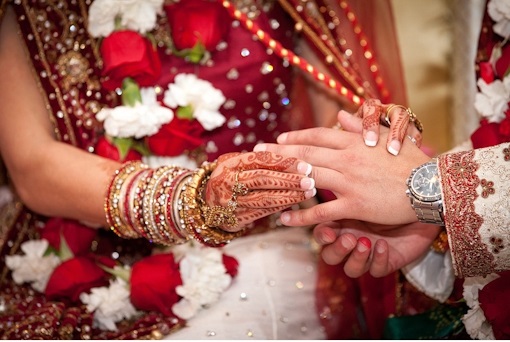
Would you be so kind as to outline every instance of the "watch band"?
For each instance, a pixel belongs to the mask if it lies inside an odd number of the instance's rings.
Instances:
[[[430,223],[438,225],[444,226],[444,220],[442,212],[443,212],[442,201],[430,202],[424,202],[414,199],[416,198],[411,197],[411,204],[416,213],[417,217],[420,222],[426,223]]]

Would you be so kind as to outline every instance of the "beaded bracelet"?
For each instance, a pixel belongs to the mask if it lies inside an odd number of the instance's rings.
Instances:
[[[174,202],[176,185],[181,183],[184,176],[191,174],[187,170],[172,166],[164,166],[152,169],[138,161],[125,163],[116,171],[108,189],[105,201],[105,212],[107,221],[113,232],[123,238],[133,239],[143,237],[154,243],[169,245],[184,243],[188,240],[187,230],[177,229],[176,221],[172,216],[172,210],[168,208]]]
[[[139,161],[132,162],[128,162],[122,165],[119,169],[115,171],[115,175],[112,179],[108,188],[104,206],[106,215],[107,222],[111,230],[119,236],[125,238],[137,238],[141,236],[133,229],[131,225],[127,224],[123,218],[121,211],[121,206],[122,200],[125,195],[125,190],[123,186],[125,183],[133,173],[147,167]]]

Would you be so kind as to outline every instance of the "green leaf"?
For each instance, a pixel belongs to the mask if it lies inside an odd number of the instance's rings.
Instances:
[[[123,80],[122,87],[122,104],[128,106],[133,106],[137,103],[141,103],[142,99],[139,86],[138,85],[134,80],[128,77]]]
[[[183,107],[179,107],[176,111],[176,116],[181,119],[185,119],[192,120],[193,118],[193,107],[190,105]]]
[[[131,274],[131,270],[122,267],[116,266],[112,269],[103,265],[99,265],[104,271],[110,274],[120,278],[129,283],[130,278]]]
[[[197,42],[194,46],[190,51],[188,55],[189,60],[194,63],[199,63],[202,59],[204,56],[206,52],[205,46],[199,41],[197,41]]]
[[[123,138],[113,137],[112,141],[113,145],[117,147],[121,160],[124,160],[132,146],[134,145],[134,141],[133,138]]]
[[[66,241],[65,237],[61,234],[60,239],[60,247],[59,256],[62,261],[66,261],[73,258],[75,256],[74,255]]]
[[[134,141],[133,145],[130,148],[138,152],[144,156],[148,156],[151,155],[151,151],[143,141]]]

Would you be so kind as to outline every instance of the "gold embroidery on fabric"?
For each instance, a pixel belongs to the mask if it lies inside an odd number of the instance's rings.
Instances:
[[[63,86],[65,91],[68,91],[70,87],[75,85],[79,83],[84,83],[88,81],[88,76],[87,71],[89,67],[89,62],[79,53],[75,51],[69,51],[59,57],[57,61],[57,68],[59,72],[63,79]]]
[[[37,47],[37,56],[28,56],[32,59],[38,59],[44,69],[36,74],[40,90],[44,92],[41,82],[48,81],[53,91],[45,96],[52,121],[54,125],[56,136],[59,140],[69,142],[74,145],[78,145],[76,134],[71,116],[76,117],[78,127],[82,125],[89,129],[101,126],[95,118],[95,114],[101,109],[100,96],[101,87],[98,76],[94,74],[93,67],[101,66],[101,61],[97,59],[98,53],[98,45],[96,41],[88,37],[86,29],[87,7],[84,2],[80,0],[78,13],[70,9],[67,1],[57,1],[53,0],[46,3],[43,9],[35,9],[25,1],[21,2],[26,14],[26,19],[30,25],[32,39]],[[48,101],[56,103],[58,108],[50,107]],[[56,15],[58,20],[47,18],[51,15]],[[57,123],[63,121],[65,129]],[[94,66],[90,66],[91,60]]]
[[[453,259],[453,263],[456,275],[460,277],[487,275],[494,270],[494,257],[482,241],[479,230],[483,223],[483,218],[475,212],[474,202],[478,196],[476,190],[480,183],[479,177],[475,173],[479,167],[478,163],[474,161],[475,151],[463,152],[443,155],[439,157],[439,165],[442,172],[441,179],[445,200],[445,221]]]

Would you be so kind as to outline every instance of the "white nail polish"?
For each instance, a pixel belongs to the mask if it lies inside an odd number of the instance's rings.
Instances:
[[[376,146],[377,142],[375,141],[370,140],[366,139],[365,140],[365,144],[368,146],[372,147]]]
[[[377,135],[376,133],[372,131],[368,131],[365,135],[365,144],[368,146],[372,147],[376,146],[377,142]]]
[[[398,155],[400,148],[400,144],[398,141],[394,140],[389,144],[388,148],[387,148],[390,153],[395,156]]]
[[[311,164],[307,164],[307,166],[305,174],[306,176],[310,175],[312,170],[312,166]]]

